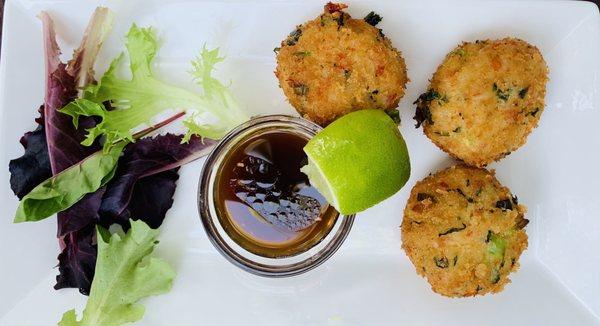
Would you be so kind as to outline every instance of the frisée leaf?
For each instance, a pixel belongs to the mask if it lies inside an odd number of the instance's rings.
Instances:
[[[223,61],[225,57],[220,57],[218,48],[210,50],[204,46],[198,57],[191,62],[193,68],[190,72],[195,80],[203,89],[203,94],[211,113],[217,116],[220,122],[219,126],[212,123],[208,124],[203,118],[203,110],[187,110],[188,115],[186,119],[183,123],[188,129],[183,141],[188,141],[192,135],[202,136],[213,139],[220,139],[231,129],[247,120],[247,116],[243,112],[227,87],[223,85],[220,81],[213,77],[212,73],[218,63]]]
[[[86,139],[81,143],[87,146],[91,145],[98,136],[106,136],[105,150],[120,140],[132,140],[134,129],[151,122],[153,118],[167,110],[185,111],[187,116],[185,123],[189,130],[185,141],[193,134],[213,139],[218,139],[235,126],[245,121],[247,117],[239,108],[227,88],[211,76],[215,64],[223,60],[218,54],[218,49],[210,51],[204,48],[197,60],[194,60],[192,73],[197,82],[203,87],[204,95],[199,95],[179,87],[173,86],[161,81],[154,76],[151,65],[158,49],[158,44],[154,31],[150,28],[139,28],[134,24],[130,29],[126,37],[126,44],[132,77],[128,79],[119,78],[115,72],[125,57],[122,54],[114,60],[98,84],[87,87],[84,94],[84,100],[79,100],[63,108],[61,112],[70,115],[75,121],[84,116],[99,116],[102,121],[92,128],[88,128]],[[102,104],[108,101],[115,110],[107,110]]]
[[[139,320],[143,317],[145,309],[138,301],[143,298],[168,292],[171,288],[175,275],[174,270],[163,260],[151,256],[157,242],[158,230],[149,228],[143,221],[131,221],[131,229],[124,235],[117,233],[109,235],[107,231],[101,228],[97,230],[98,246],[98,255],[94,277],[89,298],[80,320],[78,320],[74,309],[66,312],[59,323],[60,326],[115,326]]]

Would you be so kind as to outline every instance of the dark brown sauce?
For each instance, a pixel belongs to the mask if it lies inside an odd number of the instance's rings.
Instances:
[[[300,135],[283,131],[273,131],[251,137],[237,145],[225,159],[218,179],[216,205],[219,212],[218,216],[221,224],[226,232],[238,245],[255,254],[266,257],[279,258],[293,255],[306,251],[321,241],[329,232],[335,223],[338,215],[334,208],[330,207],[322,195],[310,185],[307,178],[299,169],[306,164],[306,154],[302,151],[308,140]]]

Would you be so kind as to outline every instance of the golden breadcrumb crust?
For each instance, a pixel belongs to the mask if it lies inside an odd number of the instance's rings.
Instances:
[[[342,11],[347,5],[330,3],[325,6],[325,12],[317,18],[297,27],[282,43],[277,52],[277,67],[275,73],[288,100],[302,116],[324,126],[347,113],[361,109],[374,109],[393,110],[398,106],[399,100],[405,95],[405,87],[408,80],[405,63],[400,52],[392,46],[389,39],[382,34],[381,30],[371,25],[362,19],[352,19],[349,14]]]
[[[494,171],[459,165],[441,171],[422,180],[415,185],[405,208],[401,231],[403,248],[415,267],[418,274],[427,278],[434,292],[451,297],[464,297],[499,292],[510,281],[508,275],[519,267],[518,259],[527,246],[528,238],[524,229],[528,222],[524,217],[526,208],[518,203],[507,188],[502,186],[494,176]]]
[[[486,40],[473,43],[464,43],[448,54],[433,76],[428,91],[418,98],[416,120],[423,123],[424,133],[441,149],[470,165],[482,167],[507,155],[524,144],[528,135],[537,125],[545,106],[544,102],[548,77],[548,68],[539,50],[534,46],[516,38],[507,38],[500,40]]]

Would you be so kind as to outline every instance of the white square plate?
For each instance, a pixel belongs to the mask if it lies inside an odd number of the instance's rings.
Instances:
[[[324,265],[302,276],[285,279],[265,279],[245,273],[224,260],[207,240],[198,218],[195,194],[202,161],[183,167],[174,203],[162,227],[159,254],[177,268],[178,276],[171,293],[146,300],[147,314],[140,324],[149,325],[257,325],[293,325],[316,324],[345,325],[405,324],[484,325],[596,325],[600,324],[600,131],[600,17],[597,6],[586,2],[571,1],[397,2],[387,1],[359,2],[349,1],[349,13],[359,18],[373,10],[385,17],[380,26],[405,56],[411,81],[400,105],[403,132],[410,150],[413,172],[405,188],[387,201],[359,215],[351,234],[339,252]],[[493,166],[501,182],[509,187],[528,208],[530,246],[521,259],[522,268],[511,276],[512,281],[501,294],[465,299],[447,299],[432,292],[424,279],[420,278],[400,247],[399,227],[405,202],[412,186],[429,173],[453,163],[413,126],[414,99],[427,88],[427,81],[447,52],[462,40],[516,36],[538,46],[550,67],[546,112],[525,146]],[[57,248],[55,219],[16,225],[10,223],[18,201],[8,187],[8,161],[22,154],[18,140],[24,132],[33,128],[36,110],[42,101],[44,79],[41,24],[35,16],[42,10],[48,10],[54,18],[65,61],[78,43],[88,19],[98,2],[78,0],[10,0],[6,1],[0,72],[0,206],[3,212],[0,225],[0,325],[53,325],[65,310],[82,307],[86,299],[75,290],[53,291]],[[294,113],[276,84],[273,48],[297,25],[320,14],[324,1],[176,1],[125,1],[101,2],[116,11],[115,26],[100,55],[96,70],[103,73],[109,60],[123,49],[123,36],[131,23],[154,26],[164,42],[155,64],[160,76],[174,83],[191,87],[187,64],[203,45],[220,46],[228,56],[218,74],[232,82],[233,92],[251,113]]]

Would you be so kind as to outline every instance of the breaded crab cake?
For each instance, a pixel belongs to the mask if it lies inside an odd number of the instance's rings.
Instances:
[[[415,185],[405,208],[401,231],[403,248],[415,267],[418,274],[427,278],[434,292],[451,297],[464,297],[499,292],[510,281],[508,275],[519,267],[518,259],[527,246],[528,238],[524,228],[529,222],[524,217],[526,209],[508,189],[500,184],[492,172],[478,168],[458,165],[429,176]]]
[[[347,113],[362,109],[381,109],[397,115],[396,107],[405,93],[405,87],[408,80],[405,63],[400,52],[393,47],[389,39],[375,26],[382,18],[372,12],[363,19],[353,19],[342,10],[348,7],[343,4],[328,3],[323,14],[315,19],[297,27],[281,44],[280,48],[276,48],[277,58],[277,67],[275,73],[288,100],[302,116],[324,126]]]
[[[419,127],[422,123],[424,132],[438,147],[469,165],[482,167],[507,155],[524,144],[528,135],[537,125],[545,106],[544,102],[548,77],[548,68],[539,50],[534,46],[516,38],[506,38],[501,40],[487,40],[462,44],[448,54],[433,76],[428,91],[418,98],[415,118]]]

